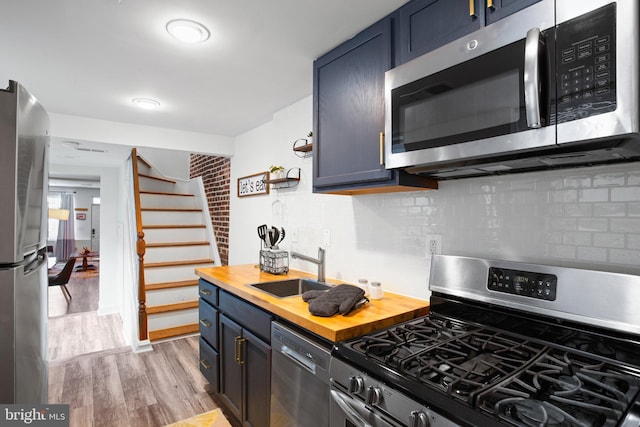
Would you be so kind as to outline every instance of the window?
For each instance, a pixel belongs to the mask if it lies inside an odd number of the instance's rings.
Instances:
[[[59,219],[48,218],[48,235],[47,240],[50,242],[54,242],[57,240],[58,228]],[[60,209],[61,200],[60,193],[50,193],[48,196],[48,208],[53,209]]]

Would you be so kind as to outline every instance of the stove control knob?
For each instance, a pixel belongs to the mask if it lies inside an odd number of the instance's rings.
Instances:
[[[349,379],[349,384],[348,389],[349,393],[357,394],[362,392],[364,389],[364,381],[362,377],[356,376],[351,376]]]
[[[383,398],[383,396],[382,392],[379,387],[371,386],[369,388],[368,386],[365,402],[369,405],[378,405],[382,402]]]
[[[410,427],[429,427],[429,421],[428,417],[424,412],[420,411],[412,411],[410,417]]]

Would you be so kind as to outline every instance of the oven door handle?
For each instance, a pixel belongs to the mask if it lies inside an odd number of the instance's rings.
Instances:
[[[527,33],[525,45],[524,68],[524,85],[525,107],[527,122],[529,128],[541,128],[540,97],[539,93],[540,83],[539,54],[540,32],[540,28],[532,28]]]
[[[331,390],[330,393],[332,399],[340,408],[349,421],[354,424],[358,427],[373,427],[369,424],[346,402],[345,398],[349,399],[349,397],[340,392],[336,390]]]

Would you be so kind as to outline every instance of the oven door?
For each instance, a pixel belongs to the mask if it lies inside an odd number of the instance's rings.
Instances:
[[[386,417],[380,412],[365,406],[365,404],[357,399],[341,391],[333,386],[330,393],[330,427],[401,427],[403,426]]]
[[[387,168],[433,165],[439,167],[469,159],[479,159],[507,153],[555,145],[555,130],[550,121],[555,103],[554,32],[553,3],[541,2],[514,16],[505,19],[387,72],[385,79],[385,148]]]

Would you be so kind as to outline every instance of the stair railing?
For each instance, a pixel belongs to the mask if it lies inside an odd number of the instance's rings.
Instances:
[[[135,210],[136,232],[137,235],[136,250],[138,257],[138,314],[139,336],[140,341],[146,340],[148,336],[147,314],[146,301],[146,291],[144,269],[144,257],[146,250],[146,244],[144,238],[144,232],[142,226],[142,216],[140,202],[139,175],[138,172],[138,159],[136,148],[133,148],[131,157],[132,163],[134,195]]]

